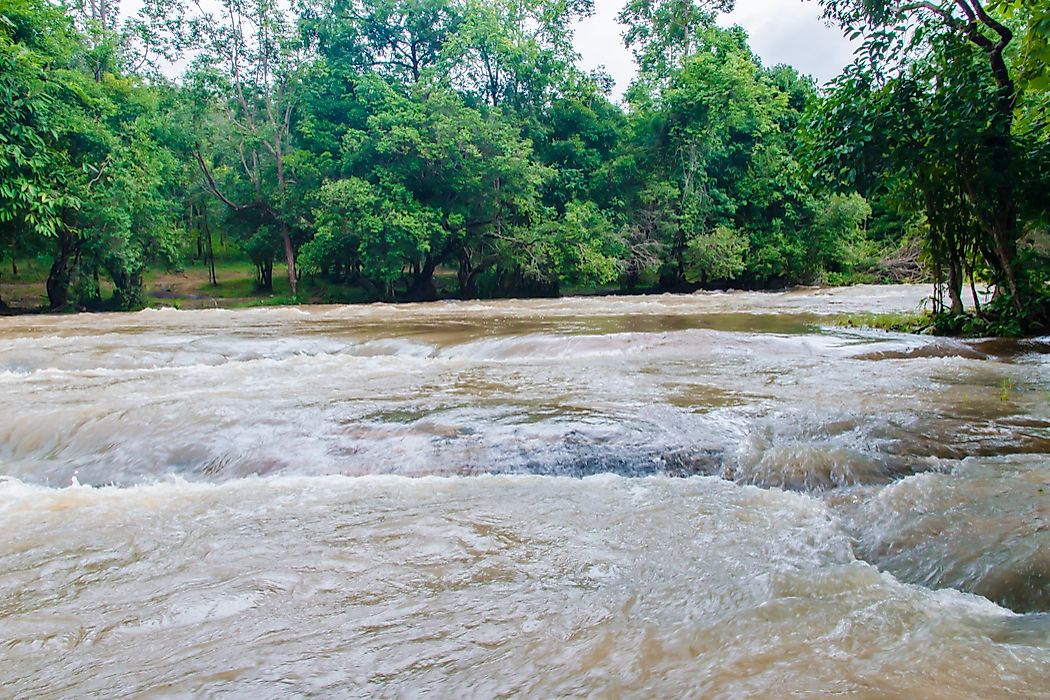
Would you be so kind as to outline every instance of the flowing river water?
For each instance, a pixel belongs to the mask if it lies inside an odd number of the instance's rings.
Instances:
[[[832,315],[918,309],[927,287],[904,287],[670,296],[136,313],[0,319],[0,697],[163,697],[414,696],[783,697],[799,694],[905,698],[1050,697],[1050,341],[963,341],[831,326]]]

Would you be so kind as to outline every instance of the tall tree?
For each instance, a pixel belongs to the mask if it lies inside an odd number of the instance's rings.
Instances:
[[[539,109],[563,87],[563,83],[577,57],[573,44],[573,26],[576,20],[592,13],[592,0],[559,0],[552,2],[541,0],[465,0],[461,25],[446,50],[444,65],[452,87],[473,95],[492,106],[500,106],[520,112]]]
[[[713,24],[717,13],[731,11],[735,0],[628,0],[619,14],[619,20],[625,27],[624,42],[633,53],[641,71],[643,79],[662,81],[672,72],[682,66],[685,59],[696,51],[698,34]]]
[[[1024,179],[1021,155],[1014,126],[1019,91],[1007,57],[1015,32],[979,0],[933,0],[915,3],[905,0],[821,0],[826,16],[857,36],[863,36],[863,62],[859,62],[840,79],[841,90],[849,91],[861,85],[868,91],[900,92],[910,86],[948,97],[942,86],[950,82],[966,93],[972,109],[953,105],[938,134],[925,130],[934,139],[951,138],[945,157],[930,165],[937,174],[927,179],[926,200],[944,202],[946,192],[958,193],[966,204],[966,220],[972,217],[982,235],[987,260],[1001,291],[1006,290],[1018,316],[1024,312],[1025,299],[1033,293],[1018,268],[1018,241],[1021,234],[1019,197]],[[971,53],[962,48],[965,43],[982,57],[985,70],[973,71]],[[928,215],[935,212],[956,214],[954,206],[927,207]],[[932,228],[945,230],[952,224],[931,221]],[[935,120],[937,115],[927,112],[920,118]],[[893,152],[906,159],[906,149],[897,149]],[[834,142],[852,138],[848,132]],[[942,178],[950,180],[945,189]]]
[[[299,289],[293,231],[303,214],[290,195],[294,177],[288,157],[294,149],[291,127],[302,99],[301,87],[303,71],[311,52],[288,12],[275,0],[222,0],[217,13],[203,13],[193,19],[196,83],[209,98],[212,110],[202,131],[205,135],[194,155],[209,191],[235,212],[263,214],[262,223],[276,228],[283,248],[290,291],[294,297]]]

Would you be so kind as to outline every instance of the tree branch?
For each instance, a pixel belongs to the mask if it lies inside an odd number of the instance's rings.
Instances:
[[[1011,30],[996,20],[987,13],[979,0],[970,0],[977,15],[985,25],[989,27],[999,35],[1000,39],[998,43],[1000,49],[1004,48],[1013,39],[1013,34]]]
[[[960,28],[960,21],[948,11],[941,7],[937,6],[930,2],[915,2],[901,7],[899,12],[904,13],[922,9],[926,10],[940,17],[950,26],[956,29]]]
[[[194,148],[194,156],[200,169],[206,180],[205,184],[208,190],[216,197],[233,210],[238,211],[243,211],[253,209],[261,209],[266,211],[272,215],[273,213],[268,206],[260,202],[257,202],[245,205],[236,204],[223,193],[219,189],[199,149],[200,148]]]

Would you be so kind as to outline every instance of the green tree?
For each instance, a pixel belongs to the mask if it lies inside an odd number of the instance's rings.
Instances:
[[[709,19],[692,27],[687,53],[676,60],[680,67],[662,63],[663,76],[658,82],[642,76],[629,92],[633,121],[629,146],[612,167],[624,188],[632,262],[627,267],[630,283],[640,275],[639,261],[650,260],[655,250],[662,259],[661,282],[666,287],[731,280],[745,273],[754,281],[799,281],[805,274],[800,263],[803,233],[811,213],[810,196],[792,152],[800,111],[812,92],[812,85],[788,69],[765,70],[749,49],[742,29],[717,29]],[[740,239],[748,242],[749,254],[738,254]],[[719,254],[727,256],[723,264],[713,264]]]
[[[620,23],[625,26],[624,42],[632,51],[640,68],[642,80],[660,82],[683,65],[686,59],[696,53],[699,36],[710,28],[718,12],[728,12],[734,7],[734,0],[628,0],[619,14]]]
[[[143,304],[142,271],[149,258],[164,258],[172,252],[172,172],[177,169],[170,151],[162,143],[158,90],[124,71],[120,53],[107,53],[107,60],[99,60],[101,52],[112,52],[116,43],[96,19],[90,38],[78,33],[70,19],[49,4],[22,0],[5,8],[0,37],[0,59],[8,64],[0,83],[9,93],[0,107],[7,139],[0,164],[6,173],[0,192],[0,222],[8,248],[25,253],[49,247],[54,255],[46,286],[51,306],[58,309],[72,302],[101,301],[99,277],[103,269],[115,284],[114,303],[120,308],[135,308]]]
[[[440,226],[424,227],[430,239],[419,244],[416,255],[410,262],[412,281],[410,294],[427,297],[435,294],[434,273],[439,264],[456,264],[461,295],[476,295],[478,276],[499,260],[505,247],[519,244],[519,234],[532,223],[538,211],[540,188],[549,171],[533,159],[531,148],[501,113],[472,107],[458,94],[436,86],[419,86],[408,96],[400,94],[381,80],[363,80],[358,91],[370,114],[363,129],[347,129],[340,154],[343,175],[361,178],[386,192],[407,192],[419,208],[433,213]]]
[[[1004,296],[1025,325],[1046,322],[1046,288],[1019,253],[1018,243],[1023,233],[1027,171],[1044,169],[1030,158],[1040,156],[1040,149],[1024,141],[1041,137],[1038,131],[1016,129],[1015,112],[1023,103],[1009,58],[1015,30],[978,0],[910,3],[896,1],[824,0],[825,14],[864,39],[862,58],[839,79],[812,126],[823,169],[837,174],[846,185],[866,176],[886,184],[907,179],[919,190],[929,229],[928,248],[948,270],[953,312],[961,311],[960,290],[967,249],[977,249],[990,270],[1000,298]]]
[[[217,13],[203,13],[192,19],[194,41],[191,47],[196,53],[191,81],[209,109],[202,113],[199,125],[201,138],[194,154],[208,191],[232,210],[256,218],[279,234],[285,259],[290,290],[295,297],[298,287],[294,231],[301,224],[303,212],[292,192],[295,178],[289,167],[294,149],[292,125],[302,102],[302,77],[309,51],[293,17],[273,0],[223,0]]]
[[[75,42],[70,22],[58,9],[46,4],[25,1],[8,3],[0,13],[0,258],[39,252],[54,239],[61,224],[61,211],[75,209],[79,204],[60,180],[62,155],[57,149],[57,130],[55,124],[56,83],[47,79],[47,65],[57,57],[71,55]]]

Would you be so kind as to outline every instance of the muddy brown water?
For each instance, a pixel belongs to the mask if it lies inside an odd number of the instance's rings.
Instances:
[[[1050,358],[1047,341],[967,342],[830,326],[832,315],[917,310],[928,288],[904,287],[673,296],[199,311],[0,318],[0,697],[167,696],[418,696],[773,697],[838,694],[865,697],[1050,697]]]

